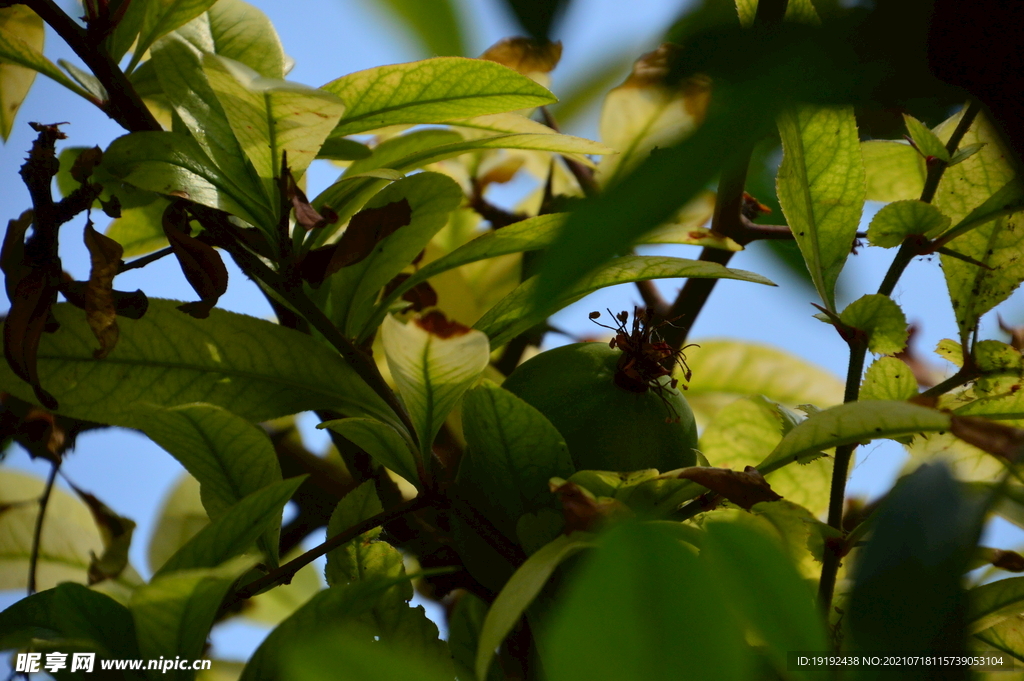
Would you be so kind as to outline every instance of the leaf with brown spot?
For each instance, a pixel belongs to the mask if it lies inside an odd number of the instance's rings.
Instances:
[[[219,254],[213,247],[191,236],[188,216],[185,206],[180,203],[171,203],[164,212],[163,225],[165,234],[188,282],[200,297],[200,301],[182,304],[178,309],[196,318],[202,319],[207,318],[221,295],[227,291],[228,277],[227,270]]]
[[[88,579],[90,585],[118,577],[128,565],[128,553],[136,523],[130,519],[119,515],[92,494],[84,491],[73,484],[69,483],[73,490],[88,507],[98,527],[104,546],[103,554],[99,556],[93,554],[88,571]]]
[[[307,253],[300,266],[300,275],[314,287],[319,287],[325,279],[344,267],[358,263],[367,257],[378,243],[411,221],[412,211],[408,200],[404,198],[378,208],[365,209],[355,214],[350,221],[348,226],[337,243],[321,248],[315,249]]]
[[[719,468],[705,467],[697,467],[685,468],[678,473],[679,478],[691,480],[722,496],[731,502],[747,510],[757,503],[768,501],[776,501],[783,498],[773,491],[761,473],[755,467],[747,466],[742,472]]]
[[[964,441],[995,456],[1011,462],[1017,461],[1024,449],[1024,429],[1016,428],[982,418],[971,416],[962,416],[954,414],[951,417],[951,430],[952,434]]]
[[[84,298],[86,317],[88,323],[100,345],[94,353],[95,359],[103,359],[111,352],[117,343],[119,331],[116,320],[116,310],[112,288],[113,280],[117,273],[123,252],[121,245],[114,240],[97,232],[90,219],[86,224],[84,236],[85,244],[90,254],[91,264],[90,278],[86,287]]]
[[[559,63],[562,53],[562,41],[542,41],[525,37],[509,37],[501,40],[486,50],[480,58],[501,64],[528,76],[534,74],[551,72]]]
[[[557,495],[563,510],[565,525],[564,534],[569,535],[577,531],[589,532],[597,530],[609,520],[626,515],[628,511],[625,505],[614,499],[608,499],[598,500],[588,491],[575,483],[567,481],[559,485],[551,484],[550,488],[553,493]]]
[[[410,303],[408,310],[419,312],[437,305],[438,301],[437,293],[426,280],[417,284],[402,294],[401,299]],[[385,287],[382,296],[385,300],[393,292],[407,281],[411,275],[403,273],[393,278]]]
[[[461,336],[469,333],[472,329],[464,325],[453,319],[449,320],[442,312],[435,310],[424,315],[414,321],[415,324],[428,333],[443,339],[451,338]]]

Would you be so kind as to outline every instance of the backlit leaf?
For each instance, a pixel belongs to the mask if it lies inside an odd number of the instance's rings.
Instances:
[[[419,437],[422,458],[419,465],[425,465],[432,454],[430,448],[437,432],[464,393],[475,383],[489,363],[490,348],[486,334],[445,320],[440,313],[430,313],[425,317],[403,324],[392,317],[386,317],[381,331],[388,364]]]
[[[132,57],[126,69],[129,73],[133,71],[143,56],[158,39],[200,15],[215,4],[216,0],[153,0],[142,4],[145,9]]]
[[[9,138],[17,112],[32,86],[36,73],[34,69],[6,61],[0,64],[0,134],[5,142]],[[42,19],[25,5],[15,5],[0,10],[0,45],[4,41],[4,36],[17,37],[28,48],[41,56],[44,43],[44,25]]]
[[[422,477],[417,469],[416,456],[410,448],[410,444],[402,434],[392,427],[374,419],[364,418],[349,418],[327,421],[319,424],[317,428],[328,428],[338,433],[370,455],[380,464],[390,469],[414,485],[418,485]]]
[[[284,53],[280,39],[271,21],[260,9],[241,0],[218,0],[203,14],[176,31],[203,51],[217,54],[245,64],[265,77],[279,79],[284,77],[289,69],[289,59]]]
[[[865,174],[853,109],[803,105],[783,112],[777,117],[783,148],[783,158],[777,181],[778,197],[784,213],[803,255],[818,293],[829,309],[835,307],[835,284],[851,249],[859,222],[865,194]]]
[[[920,153],[926,157],[933,157],[945,161],[949,161],[950,157],[945,145],[934,132],[914,117],[904,113],[903,118],[910,136]]]
[[[549,315],[594,291],[612,285],[650,279],[687,277],[692,278],[724,278],[773,285],[768,279],[753,273],[724,267],[715,263],[662,256],[623,256],[608,263],[577,283],[562,296],[540,308],[534,308],[539,283],[537,277],[529,279],[500,301],[474,325],[489,336],[494,347],[499,347],[518,334],[544,319]]]
[[[67,304],[57,304],[53,310],[61,326],[59,332],[44,336],[39,356],[40,374],[60,398],[62,415],[135,428],[145,425],[140,406],[168,407],[199,402],[214,404],[250,421],[260,421],[311,409],[334,407],[349,415],[372,414],[388,422],[399,423],[380,399],[334,351],[313,338],[264,320],[214,309],[208,320],[196,320],[174,309],[178,301],[151,299],[147,313],[141,320],[119,319],[120,339],[117,348],[100,363],[91,358],[94,340],[81,312]],[[31,388],[14,377],[5,363],[0,366],[0,383],[4,390],[31,400]]]
[[[517,72],[494,62],[456,57],[438,57],[416,62],[378,67],[344,76],[325,85],[324,89],[337,95],[348,107],[334,133],[338,135],[347,135],[398,124],[438,123],[450,120],[536,107],[557,101],[549,91]]]
[[[32,11],[15,6],[4,9],[0,15],[0,58],[4,63],[4,101],[7,106],[16,101],[20,103],[27,92],[24,75],[10,69],[19,67],[29,69],[47,76],[72,91],[87,99],[91,99],[91,95],[67,76],[54,64],[42,54],[43,37],[40,25],[25,14]],[[7,94],[8,82],[11,82],[11,100]],[[3,114],[4,126],[9,124],[8,116]],[[23,91],[19,100],[17,96],[19,91]]]
[[[942,214],[940,210],[933,205],[916,200],[904,200],[891,203],[883,207],[872,220],[868,229],[868,238],[872,245],[887,248],[899,246],[908,235],[926,235],[932,238],[943,232],[951,223],[950,219]]]
[[[868,294],[854,301],[841,312],[840,318],[843,323],[865,334],[868,347],[873,353],[892,355],[900,352],[905,348],[909,334],[906,319],[901,309],[890,297],[877,294]]]
[[[910,367],[901,360],[893,357],[881,357],[873,362],[868,368],[863,380],[859,395],[861,400],[906,400],[918,394],[917,382]]]
[[[905,142],[882,140],[869,140],[861,143],[861,149],[864,161],[866,174],[866,192],[865,199],[885,202],[918,199],[922,193],[927,172],[923,158],[914,148]]]

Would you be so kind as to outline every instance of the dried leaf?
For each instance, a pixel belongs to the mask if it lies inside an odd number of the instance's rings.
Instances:
[[[995,567],[1011,572],[1019,573],[1024,571],[1024,556],[1014,551],[997,549],[989,549],[987,560]]]
[[[408,310],[419,312],[437,305],[438,301],[437,293],[426,280],[417,284],[401,295],[401,299],[410,303]],[[389,295],[406,281],[411,275],[403,273],[398,275],[390,281],[383,291],[382,298],[386,299]]]
[[[951,433],[962,440],[997,457],[1013,462],[1017,460],[1024,449],[1024,429],[1016,428],[982,418],[970,416],[962,416],[954,414],[951,417]]]
[[[557,495],[562,506],[565,523],[564,534],[569,535],[577,531],[589,532],[597,530],[610,519],[627,514],[629,510],[620,502],[613,499],[606,499],[598,500],[590,492],[574,483],[567,481],[559,485],[554,484],[550,485],[551,491]]]
[[[741,507],[748,510],[757,503],[768,501],[776,501],[783,498],[773,491],[761,473],[755,467],[747,466],[742,472],[719,468],[701,467],[694,467],[683,469],[677,474],[679,478],[691,480],[712,491]]]
[[[136,320],[141,319],[148,308],[149,301],[144,292],[140,290],[128,292],[113,290],[112,294],[115,313],[120,316]],[[69,303],[83,310],[86,310],[86,292],[89,286],[87,282],[72,281],[62,283],[58,290]]]
[[[71,176],[81,184],[85,184],[91,176],[95,167],[101,163],[102,159],[102,150],[97,146],[90,149],[86,149],[77,156],[70,171]]]
[[[323,206],[323,215],[311,205],[303,191],[297,184],[289,171],[287,175],[287,195],[295,212],[296,222],[308,231],[321,228],[338,220],[337,214],[327,206]]]
[[[1013,326],[1006,324],[1000,315],[997,317],[1000,329],[1011,336],[1010,345],[1016,349],[1024,351],[1024,326]]]
[[[496,62],[513,69],[524,75],[541,74],[549,73],[557,66],[562,54],[562,42],[541,41],[525,37],[509,37],[501,40],[486,50],[480,58],[486,60]]]
[[[89,585],[118,577],[128,565],[128,553],[136,524],[133,520],[120,516],[92,494],[84,491],[73,484],[69,484],[78,496],[88,507],[100,532],[104,547],[103,555],[97,557],[94,553],[88,571]]]
[[[449,320],[441,311],[432,311],[413,321],[415,324],[428,333],[443,339],[451,338],[461,336],[469,333],[472,329],[454,320]]]
[[[365,209],[355,214],[350,221],[348,226],[337,243],[310,251],[304,258],[300,267],[301,276],[314,287],[319,287],[325,279],[344,267],[358,263],[367,257],[378,243],[401,227],[410,224],[412,213],[410,203],[405,198],[378,208]]]
[[[51,411],[59,408],[56,399],[43,389],[39,381],[37,366],[37,353],[41,335],[48,326],[51,306],[55,303],[60,270],[58,264],[56,268],[33,268],[15,284],[10,307],[4,326],[4,353],[8,363],[14,373],[32,386],[37,400]],[[8,287],[12,286],[8,277]]]
[[[163,218],[164,231],[173,250],[189,283],[200,297],[200,301],[183,304],[178,309],[196,318],[203,319],[208,317],[211,310],[219,298],[227,291],[228,274],[220,255],[213,247],[191,236],[186,209],[182,203],[171,203],[165,211]]]
[[[91,220],[86,223],[84,238],[85,244],[90,254],[91,264],[90,278],[85,291],[84,307],[88,324],[99,342],[100,346],[94,353],[95,359],[103,359],[112,351],[117,342],[119,332],[116,320],[116,310],[112,288],[113,280],[117,273],[123,252],[121,245],[112,239],[95,231]]]

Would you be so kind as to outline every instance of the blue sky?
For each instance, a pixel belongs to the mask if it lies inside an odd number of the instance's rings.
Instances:
[[[343,74],[383,64],[414,60],[426,56],[368,0],[260,0],[255,2],[276,24],[287,52],[297,61],[289,79],[318,86]],[[814,296],[755,247],[733,259],[733,266],[762,273],[780,284],[778,289],[722,280],[696,326],[692,337],[734,337],[776,345],[843,376],[847,350],[832,328],[812,318]],[[63,470],[77,485],[91,491],[120,513],[139,522],[132,554],[135,566],[145,568],[145,548],[161,499],[182,470],[175,460],[140,435],[118,429],[82,435],[77,448],[68,458]],[[658,35],[686,5],[688,0],[577,0],[557,31],[564,44],[563,61],[552,79],[555,95],[594,63],[622,50],[638,55],[657,44]],[[67,121],[68,145],[104,145],[124,132],[92,106],[41,76],[18,116],[13,136],[0,150],[0,221],[15,217],[31,203],[16,173],[34,136],[26,123]],[[923,325],[919,348],[926,353],[955,329],[941,273],[935,262],[916,262],[910,268],[894,295],[911,320]],[[873,495],[888,487],[903,461],[902,449],[891,442],[861,448],[850,484],[851,493]],[[513,21],[496,0],[466,0],[462,3],[472,50],[477,54],[502,37],[518,33]],[[154,297],[186,298],[191,294],[175,262],[169,259],[118,278],[118,288],[132,290],[138,286]],[[594,309],[626,309],[638,300],[633,287],[616,287],[574,305],[556,316],[556,326],[591,331],[585,314]],[[850,261],[843,275],[844,289],[855,297],[875,290],[892,255],[867,247]],[[251,283],[233,268],[228,294],[221,299],[220,307],[262,317],[270,316],[270,309]],[[69,222],[62,235],[63,266],[80,279],[88,276],[88,262],[79,234],[84,220]],[[233,625],[215,636],[218,655],[243,658],[263,634],[255,628]],[[1020,547],[1023,534],[1003,523],[991,537],[991,543],[1008,548]],[[310,196],[332,180],[337,171],[319,161],[310,171]],[[5,464],[44,475],[47,468],[16,450]],[[47,56],[81,62],[52,34],[47,34]],[[1007,319],[1024,322],[1024,299],[1018,294],[1001,307]],[[592,137],[596,136],[596,117],[593,113],[567,132]],[[982,337],[1001,338],[991,314],[984,321]],[[674,297],[682,281],[659,282],[665,296]],[[695,247],[674,247],[668,253],[696,258]],[[518,188],[512,187],[502,197],[509,201]],[[2,606],[19,595],[0,596]],[[72,2],[59,3],[79,15]]]

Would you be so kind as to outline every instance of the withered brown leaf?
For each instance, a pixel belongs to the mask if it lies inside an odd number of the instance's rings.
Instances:
[[[315,287],[319,287],[325,279],[345,267],[353,265],[367,258],[378,243],[412,221],[412,212],[410,204],[404,198],[399,201],[393,202],[381,207],[365,209],[355,214],[350,221],[348,226],[337,243],[310,251],[303,259],[300,268],[301,277]]]
[[[560,60],[562,53],[562,42],[541,41],[526,37],[509,37],[501,40],[486,50],[479,58],[499,63],[515,70],[524,75],[529,75],[535,73],[549,73],[556,67]]]
[[[191,236],[191,231],[186,205],[180,202],[173,202],[165,210],[163,217],[163,226],[165,234],[188,282],[200,297],[200,301],[182,304],[178,309],[194,317],[202,319],[208,317],[210,311],[227,289],[228,273],[219,253],[211,246]]]
[[[91,264],[90,277],[85,289],[84,302],[87,321],[100,346],[94,353],[95,359],[103,359],[111,352],[117,343],[119,331],[116,319],[116,309],[112,287],[114,278],[117,273],[124,250],[118,242],[96,231],[90,219],[86,224],[84,236],[85,244],[90,254]]]
[[[757,503],[768,501],[776,501],[783,498],[772,490],[760,471],[748,465],[742,472],[728,469],[708,467],[693,467],[682,469],[678,474],[679,478],[691,480],[712,491],[741,507],[748,510]]]
[[[951,418],[951,433],[962,440],[993,455],[1011,462],[1017,461],[1024,450],[1024,430],[979,417],[954,415]]]

